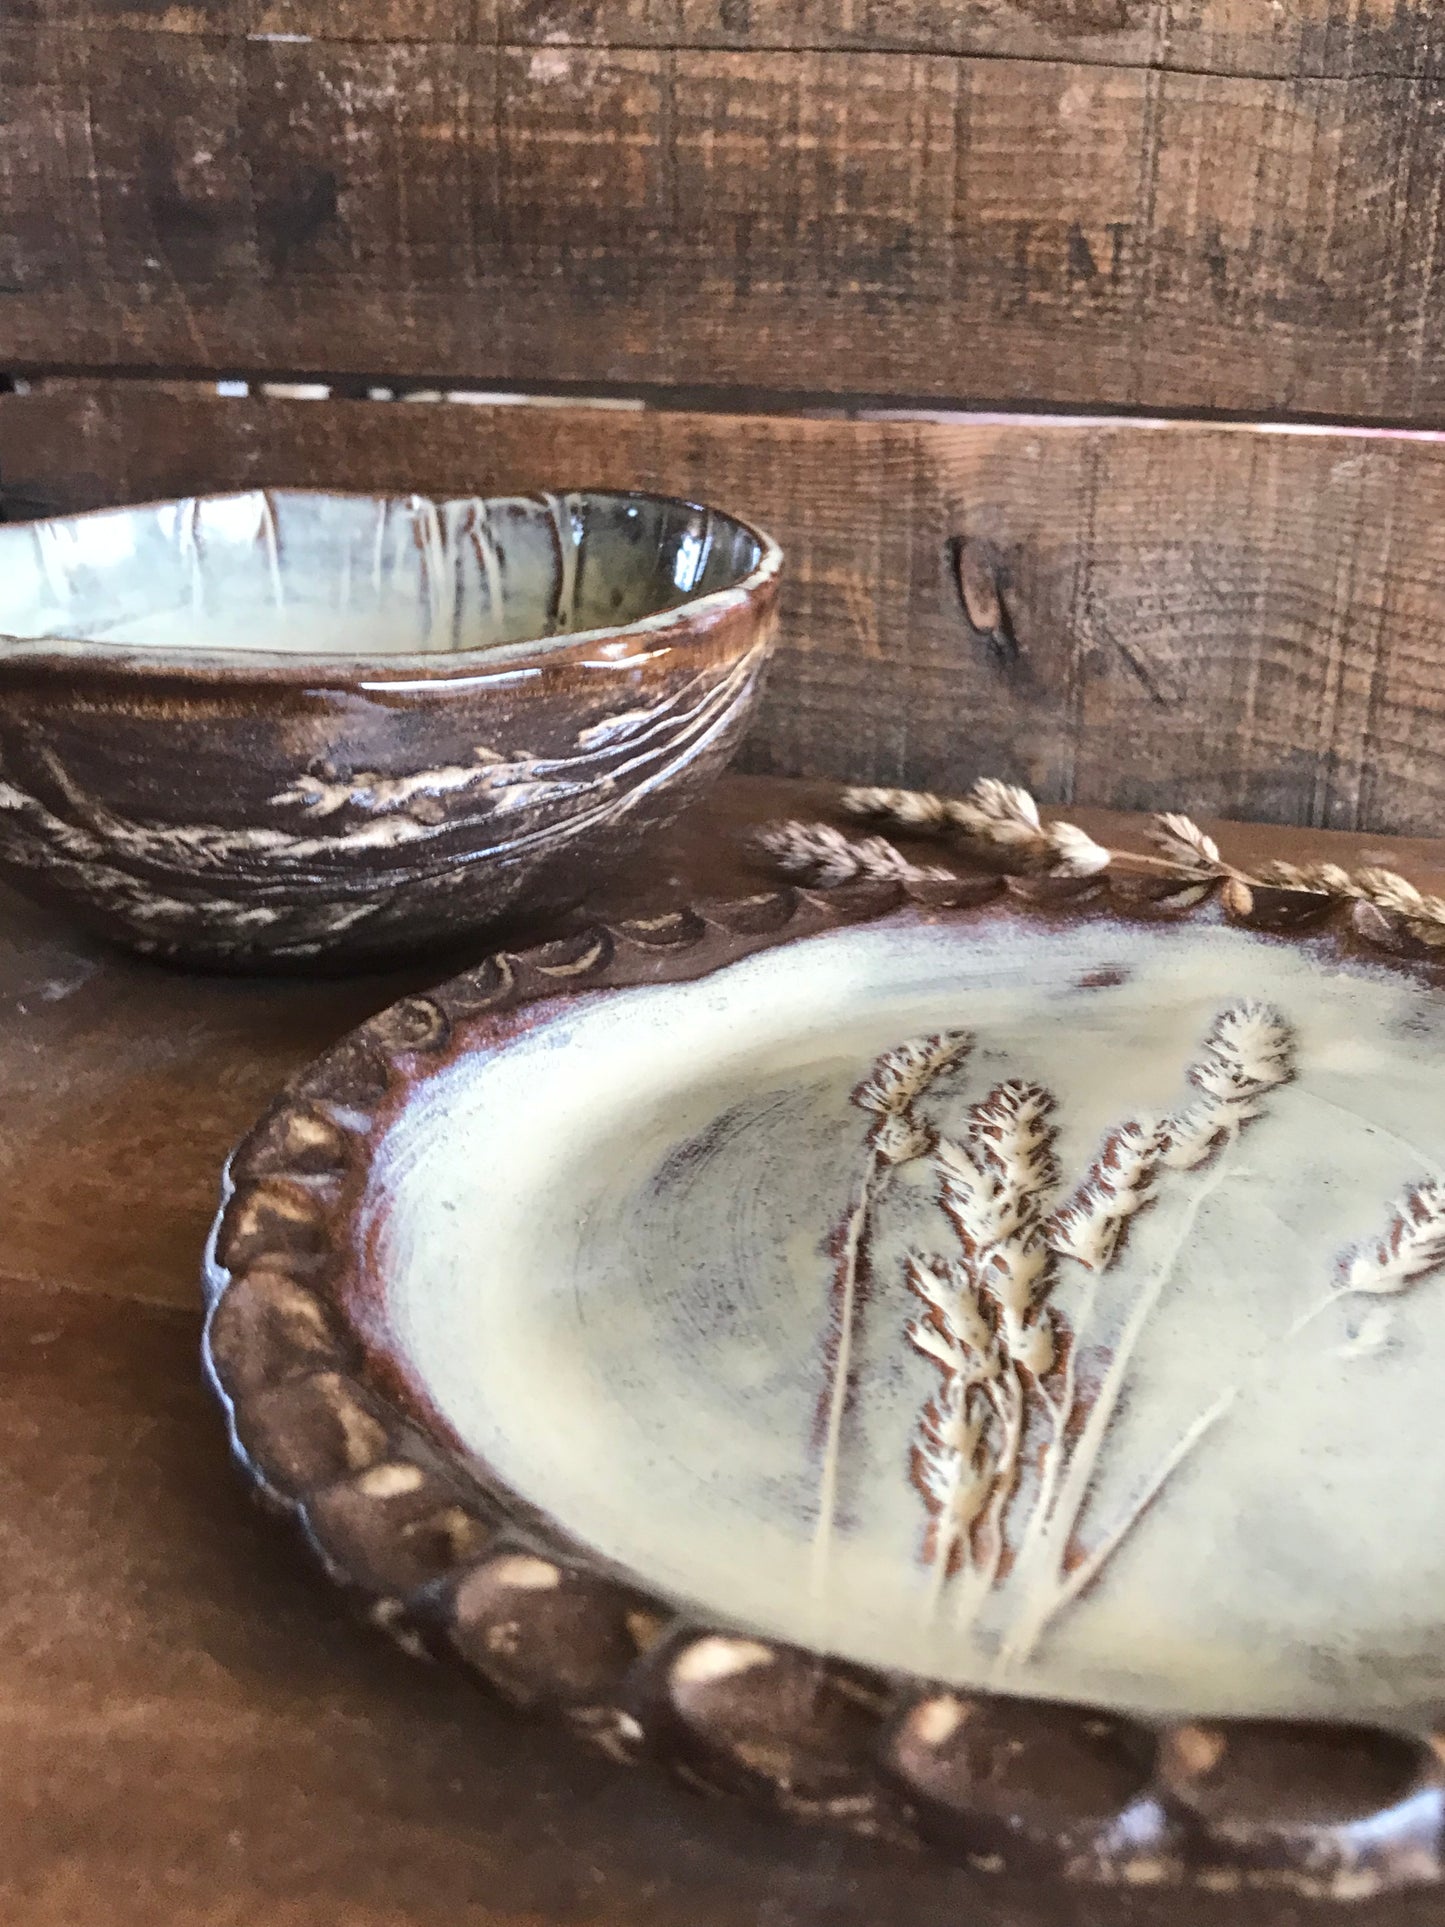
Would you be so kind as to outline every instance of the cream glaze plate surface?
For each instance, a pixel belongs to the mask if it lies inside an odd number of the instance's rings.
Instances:
[[[585,994],[512,1013],[501,1041],[420,1076],[373,1162],[365,1205],[378,1323],[416,1395],[493,1475],[640,1582],[705,1617],[917,1676],[1153,1712],[1413,1717],[1445,1702],[1438,1643],[1445,1589],[1445,1462],[1438,1445],[1445,1330],[1445,1192],[1445,1003],[1399,969],[1226,925],[1073,920],[1002,911],[977,921],[888,920],[781,945],[695,981]]]

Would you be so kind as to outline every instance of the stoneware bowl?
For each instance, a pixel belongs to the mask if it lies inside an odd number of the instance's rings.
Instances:
[[[626,1758],[663,1760],[691,1783],[1001,1873],[1130,1887],[1129,1921],[1195,1918],[1156,1889],[1235,1897],[1229,1922],[1297,1919],[1280,1894],[1354,1900],[1445,1880],[1445,1548],[1438,1395],[1445,1344],[1445,960],[1377,909],[1265,886],[1214,901],[1207,879],[1164,897],[1099,878],[1081,885],[974,880],[774,894],[591,931],[487,964],[379,1016],[301,1078],[233,1158],[209,1267],[209,1360],[246,1467],[380,1625]]]
[[[260,492],[172,502],[0,529],[0,870],[26,891],[62,903],[109,937],[156,957],[234,968],[355,963],[427,948],[500,918],[579,898],[597,871],[680,810],[723,767],[745,727],[772,644],[779,551],[769,538],[718,512],[667,498],[603,493],[438,502],[416,497]]]

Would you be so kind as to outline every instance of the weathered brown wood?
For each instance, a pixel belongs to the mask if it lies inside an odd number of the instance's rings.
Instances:
[[[1262,820],[1423,833],[1445,830],[1445,696],[1437,666],[1445,599],[1445,441],[1433,437],[1038,419],[838,420],[661,413],[577,406],[225,401],[120,384],[0,399],[0,479],[24,498],[57,509],[259,483],[470,491],[573,484],[659,488],[707,498],[769,526],[788,549],[783,646],[747,758],[753,769],[950,786],[986,771],[1026,782],[1046,798],[1143,808],[1189,807]]]
[[[1086,0],[814,0],[388,0],[105,0],[11,0],[12,17],[38,24],[130,28],[176,33],[241,32],[257,35],[305,32],[320,40],[446,40],[467,43],[769,50],[843,49],[1050,59],[1221,74],[1295,77],[1410,76],[1445,71],[1445,50],[1430,0],[1293,0],[1279,7],[1249,0]]]
[[[496,0],[501,38],[606,45],[650,44],[748,48],[848,48],[1004,56],[1247,75],[1336,76],[1440,72],[1445,59],[1434,9],[1418,0],[1295,0],[1276,8],[1263,0],[1115,0],[976,0],[962,6],[943,0],[714,0]]]
[[[263,38],[302,35],[318,41],[421,42],[494,45],[501,33],[495,0],[8,0],[4,21],[72,31],[119,29],[170,35],[219,35]]]
[[[1437,298],[1436,244],[1445,89],[1433,80],[1283,81],[1029,61],[839,52],[745,52],[286,39],[20,28],[0,31],[0,360],[13,367],[76,366],[437,376],[474,381],[578,382],[1433,420],[1445,413],[1445,309]]]

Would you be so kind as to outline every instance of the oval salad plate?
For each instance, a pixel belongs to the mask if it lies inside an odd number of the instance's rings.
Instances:
[[[1442,1878],[1438,1720],[1445,1711],[1445,1462],[1438,1423],[1445,1338],[1445,1007],[1439,964],[1374,908],[1261,889],[1241,921],[1214,900],[1174,909],[1140,885],[979,880],[774,894],[601,930],[487,964],[374,1020],[298,1081],[234,1156],[209,1262],[208,1359],[244,1463],[264,1492],[296,1512],[327,1567],[403,1642],[457,1658],[513,1702],[552,1711],[620,1756],[661,1758],[692,1782],[993,1868],[1045,1864],[1070,1879],[1358,1895]]]

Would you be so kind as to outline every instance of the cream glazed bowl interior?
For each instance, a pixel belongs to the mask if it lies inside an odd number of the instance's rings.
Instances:
[[[746,726],[773,643],[780,550],[766,535],[710,508],[650,495],[586,492],[482,500],[255,490],[0,528],[0,872],[29,894],[61,903],[106,935],[148,955],[238,969],[365,962],[432,947],[507,916],[573,901],[648,828],[672,819],[724,766]]]

